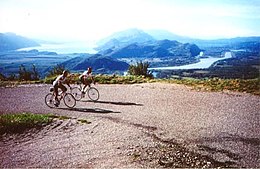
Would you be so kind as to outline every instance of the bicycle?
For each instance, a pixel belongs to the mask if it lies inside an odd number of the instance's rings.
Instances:
[[[93,101],[97,101],[99,98],[99,93],[98,89],[97,89],[94,87],[90,85],[87,87],[85,89],[82,93],[82,90],[84,85],[81,83],[76,83],[79,84],[79,87],[75,87],[71,89],[71,92],[74,97],[77,101],[79,101],[83,98],[84,98],[86,94],[88,95],[89,99]]]
[[[76,105],[76,100],[72,94],[70,93],[66,93],[66,91],[65,91],[63,96],[62,92],[63,93],[62,91],[59,91],[58,94],[58,99],[59,103],[63,98],[64,103],[67,107],[72,108]],[[55,105],[57,101],[55,100],[54,89],[52,86],[50,89],[50,93],[48,93],[45,97],[45,103],[48,107],[52,108],[57,107],[59,106]]]

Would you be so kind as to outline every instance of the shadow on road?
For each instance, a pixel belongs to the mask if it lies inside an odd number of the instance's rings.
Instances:
[[[88,100],[84,101],[80,100],[83,102],[91,102],[98,103],[107,104],[122,105],[130,105],[139,106],[143,106],[143,104],[134,103],[128,102],[119,102],[105,101],[92,101]]]
[[[92,109],[84,108],[59,108],[62,109],[72,111],[84,112],[91,113],[98,113],[102,114],[115,113],[120,113],[122,112],[117,112],[110,110],[96,108]]]

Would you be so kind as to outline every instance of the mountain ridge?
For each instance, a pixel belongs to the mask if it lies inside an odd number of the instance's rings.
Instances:
[[[0,51],[2,52],[6,51],[15,50],[22,48],[31,47],[40,46],[40,44],[36,42],[31,39],[18,35],[17,35],[13,33],[0,33]]]
[[[131,39],[129,39],[127,44],[122,45],[119,47],[123,47],[128,45],[132,43],[136,43],[153,42],[159,40],[164,40],[166,39],[171,40],[175,40],[182,43],[193,43],[200,47],[200,48],[215,47],[226,46],[231,45],[235,43],[248,42],[256,41],[260,41],[260,36],[255,36],[237,37],[229,38],[209,39],[201,39],[178,35],[166,30],[157,29],[149,30],[143,30],[136,28],[132,28],[134,29],[129,29],[121,31],[114,33],[113,34],[102,39],[97,43],[98,47],[97,49],[101,50],[102,49],[103,51],[108,49],[112,47],[113,46],[120,46],[117,44],[121,43],[125,43],[121,40],[125,37],[124,33],[128,36],[129,36],[131,32],[141,32],[146,35],[149,35],[150,39],[147,39],[140,42],[141,41],[131,41]],[[103,44],[99,43],[99,42],[104,40],[110,44],[106,46],[103,42]],[[113,42],[117,43],[113,45]],[[139,34],[135,34],[134,36],[138,35]]]
[[[126,63],[110,57],[98,54],[93,54],[95,55],[88,55],[76,57],[66,61],[60,64],[62,65],[69,69],[73,71],[82,71],[87,70],[88,67],[92,67],[93,69],[97,73],[101,73],[121,71],[125,71],[128,69],[129,65],[129,64]]]

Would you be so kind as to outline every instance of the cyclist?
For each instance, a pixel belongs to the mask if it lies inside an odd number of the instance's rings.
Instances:
[[[82,93],[85,94],[85,92],[84,92],[86,87],[89,86],[90,88],[90,84],[93,82],[95,85],[94,77],[92,75],[92,68],[90,67],[88,67],[87,70],[82,73],[79,78],[82,84],[84,84],[84,87],[82,89]]]
[[[67,90],[67,88],[62,84],[67,84],[71,90],[71,86],[70,86],[68,81],[67,78],[67,77],[69,73],[67,70],[64,70],[62,74],[63,75],[60,75],[57,77],[53,83],[54,90],[55,100],[56,102],[54,104],[57,108],[60,102],[58,98],[58,89],[59,87],[62,91],[62,98]]]

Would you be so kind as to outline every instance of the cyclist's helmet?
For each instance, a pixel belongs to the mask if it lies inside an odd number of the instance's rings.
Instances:
[[[63,73],[63,75],[68,75],[69,72],[66,70],[64,70]]]
[[[88,72],[92,72],[92,67],[88,67]]]

